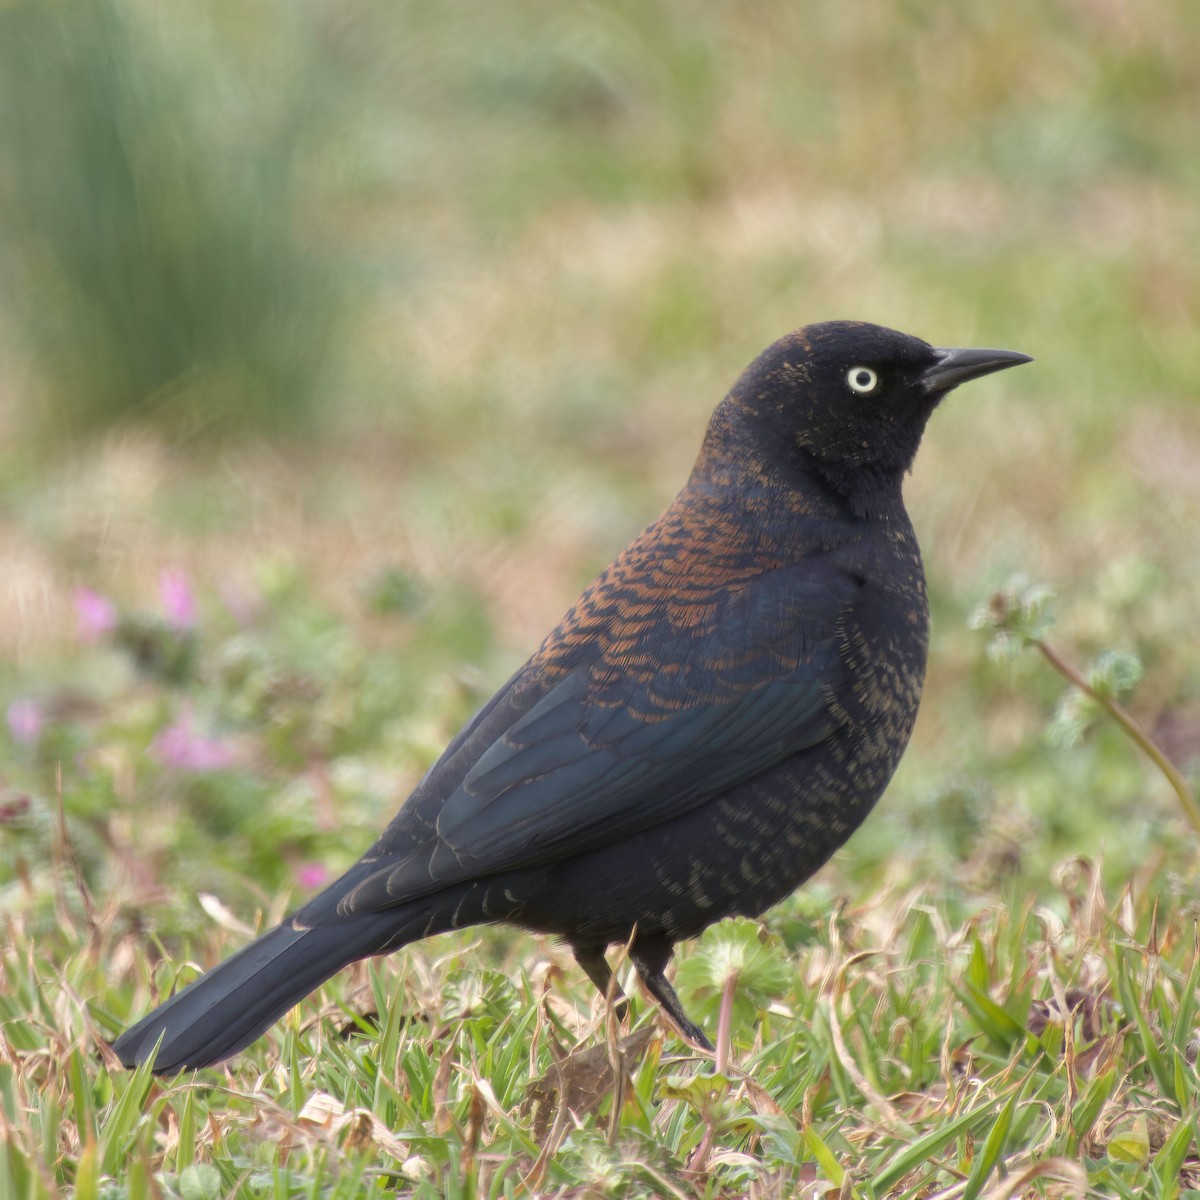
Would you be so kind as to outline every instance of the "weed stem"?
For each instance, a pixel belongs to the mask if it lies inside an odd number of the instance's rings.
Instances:
[[[1032,642],[1057,672],[1099,704],[1154,763],[1174,790],[1188,818],[1195,829],[1200,833],[1200,806],[1189,783],[1148,733],[1115,698],[1102,694],[1090,685],[1085,678],[1050,645],[1042,639],[1034,638]]]

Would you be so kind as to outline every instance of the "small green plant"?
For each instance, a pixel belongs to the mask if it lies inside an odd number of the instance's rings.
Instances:
[[[1135,655],[1112,652],[1103,653],[1085,672],[1074,666],[1045,637],[1054,620],[1051,608],[1052,591],[1019,576],[978,608],[971,618],[972,628],[993,630],[988,655],[998,659],[1011,658],[1027,648],[1035,649],[1074,689],[1062,700],[1050,729],[1052,739],[1069,746],[1101,715],[1109,717],[1150,760],[1170,785],[1188,822],[1200,833],[1200,808],[1192,786],[1157,743],[1121,703],[1121,697],[1130,692],[1142,678],[1142,664]]]

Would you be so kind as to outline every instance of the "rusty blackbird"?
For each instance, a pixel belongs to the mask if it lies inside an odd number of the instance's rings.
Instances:
[[[792,892],[841,846],[878,800],[899,762],[915,721],[926,664],[928,612],[922,560],[900,489],[931,413],[950,388],[1030,359],[1025,354],[991,349],[945,349],[876,325],[837,321],[800,328],[774,343],[747,368],[711,418],[694,470],[674,501],[590,586],[532,656],[450,743],[373,846],[345,875],[268,932],[162,1004],[115,1041],[116,1054],[131,1066],[156,1053],[154,1070],[164,1074],[219,1062],[248,1045],[282,1014],[344,965],[446,930],[499,921],[562,937],[602,993],[612,980],[605,950],[624,941],[642,982],[687,1038],[708,1048],[704,1032],[689,1020],[664,973],[675,945],[729,914],[757,915]]]

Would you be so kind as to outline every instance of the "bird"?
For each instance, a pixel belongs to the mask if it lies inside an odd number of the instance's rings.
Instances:
[[[606,953],[623,943],[639,979],[685,1040],[711,1051],[705,1031],[690,1019],[666,975],[676,944],[728,916],[756,917],[792,893],[850,837],[885,791],[910,738],[922,693],[928,646],[928,605],[921,553],[901,492],[929,418],[947,392],[968,381],[1033,360],[1017,351],[941,347],[873,323],[839,320],[806,325],[775,341],[746,368],[710,418],[695,465],[675,499],[586,589],[536,651],[454,737],[376,841],[346,873],[274,927],[165,1001],[112,1043],[120,1062],[166,1075],[217,1064],[246,1048],[296,1003],[346,965],[442,932],[499,922],[562,939],[601,995],[619,994]]]

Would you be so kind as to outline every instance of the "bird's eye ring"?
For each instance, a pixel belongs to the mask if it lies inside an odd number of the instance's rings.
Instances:
[[[879,384],[879,377],[877,372],[870,367],[859,365],[851,368],[848,372],[846,378],[847,383],[851,390],[860,395],[868,395],[875,391]]]

